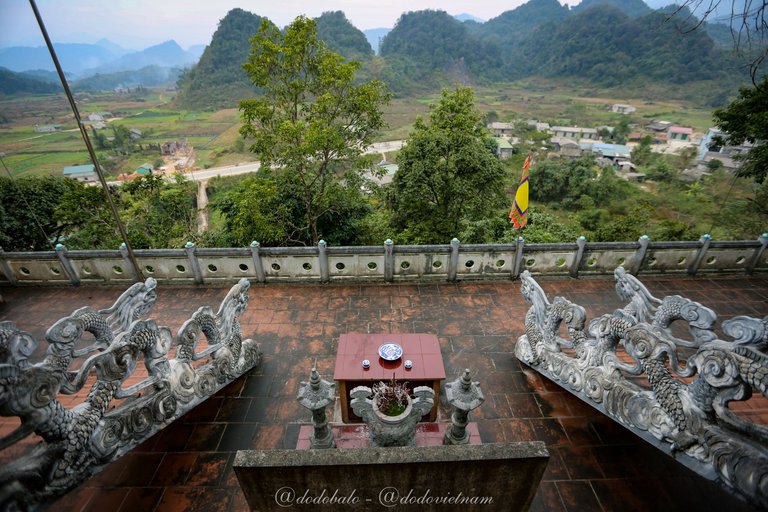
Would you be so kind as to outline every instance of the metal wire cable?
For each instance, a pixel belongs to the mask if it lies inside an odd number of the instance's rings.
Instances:
[[[57,56],[54,48],[36,4],[35,0],[29,0],[30,5],[40,28],[50,54],[70,105],[94,167],[105,194],[106,198],[116,222],[137,278],[143,281],[144,277],[133,252],[126,232],[110,193],[109,188],[89,137],[85,126],[82,121],[72,93]]]

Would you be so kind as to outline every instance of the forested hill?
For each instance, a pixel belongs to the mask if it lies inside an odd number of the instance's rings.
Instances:
[[[180,79],[178,101],[181,106],[195,108],[215,108],[236,106],[238,101],[254,94],[254,90],[242,66],[246,61],[251,48],[250,39],[257,33],[263,18],[239,8],[230,10],[221,21],[209,44],[204,51],[197,65],[185,73]],[[374,53],[364,34],[350,23],[341,11],[323,13],[317,20],[317,28],[320,38],[326,41],[330,48],[348,58],[364,62],[373,57]]]
[[[652,10],[646,3],[641,0],[582,0],[579,4],[573,7],[572,12],[576,14],[598,5],[607,6],[605,5],[612,6],[617,8],[630,17],[638,17],[650,14]]]
[[[504,78],[499,72],[504,64],[500,45],[485,42],[471,36],[466,26],[443,11],[424,10],[416,12],[410,12],[401,16],[393,30],[388,33],[381,43],[380,53],[388,62],[390,69],[389,75],[385,77],[395,91],[402,90],[402,85],[429,83],[436,75],[445,74],[454,82],[471,82],[479,78],[500,80]]]
[[[0,94],[34,93],[32,94],[58,92],[62,90],[61,85],[47,81],[41,80],[27,74],[16,73],[0,66]]]
[[[696,22],[695,18],[677,17],[670,23],[668,12],[652,11],[640,0],[586,0],[576,9],[569,9],[555,0],[532,0],[485,23],[462,23],[442,11],[428,10],[403,14],[381,43],[381,57],[375,57],[363,34],[339,11],[324,13],[318,20],[318,33],[328,46],[345,56],[363,62],[364,76],[374,76],[385,80],[396,95],[404,95],[455,83],[470,85],[518,79],[533,75],[581,79],[602,86],[642,85],[652,82],[675,84],[705,80],[713,80],[712,95],[716,97],[718,88],[732,88],[739,73],[736,62],[726,49],[714,44],[705,27],[688,31]],[[254,92],[242,68],[250,48],[249,40],[257,31],[262,17],[235,8],[226,15],[197,65],[180,80],[179,102],[186,107],[209,107],[232,106]]]
[[[263,18],[239,8],[230,10],[219,23],[210,43],[205,49],[198,63],[179,79],[179,102],[182,106],[194,108],[209,107],[228,107],[236,105],[238,101],[252,95],[255,91],[242,67],[250,51],[250,38],[256,34]]]
[[[329,48],[338,53],[351,60],[364,61],[374,57],[374,52],[364,33],[352,25],[348,20],[343,12],[338,11],[332,12],[324,12],[317,20],[317,26],[318,38],[326,42]]]
[[[510,11],[507,11],[483,24],[474,24],[469,26],[472,33],[481,39],[494,42],[505,46],[518,44],[524,40],[538,27],[543,24],[550,23],[557,24],[566,19],[570,14],[568,7],[560,4],[559,0],[531,0]]]
[[[692,81],[722,78],[727,70],[734,70],[726,53],[715,48],[714,43],[704,30],[687,31],[673,23],[666,23],[666,15],[654,12],[646,16],[631,18],[616,8],[595,6],[570,17],[558,26],[541,26],[522,44],[510,52],[510,60],[516,63],[516,67],[509,70],[509,74],[582,78],[604,86],[614,86],[635,81],[655,81],[679,84]]]

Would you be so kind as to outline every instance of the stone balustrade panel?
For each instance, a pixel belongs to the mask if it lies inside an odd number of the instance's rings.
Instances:
[[[485,246],[486,250],[476,250],[475,248],[484,246],[474,246],[466,251],[460,251],[458,259],[457,271],[457,275],[464,279],[478,279],[486,276],[495,277],[503,277],[510,278],[514,270],[515,264],[515,250],[494,250],[492,246]]]
[[[185,257],[173,257],[175,256],[163,257],[159,256],[153,257],[143,257],[137,252],[136,258],[144,274],[163,282],[171,282],[175,284],[192,284],[194,281],[194,275],[190,265],[189,260]],[[231,280],[234,276],[229,277]]]
[[[234,278],[238,279],[243,277],[250,278],[254,275],[253,265],[253,261],[249,253],[242,257],[232,256],[198,256],[199,264],[204,282],[221,282],[230,281]]]
[[[262,257],[263,267],[268,281],[318,281],[320,277],[320,269],[319,258],[315,255],[298,255],[300,256],[288,255],[282,256],[269,254]],[[305,270],[305,265],[310,265],[309,270]]]
[[[82,282],[87,283],[129,284],[135,281],[133,274],[132,268],[128,266],[120,254],[116,252],[114,256],[108,256],[104,255],[96,258],[90,256],[87,251],[86,250],[82,256],[78,255],[69,254],[73,267]]]
[[[364,254],[341,255],[333,254],[328,256],[329,270],[330,278],[335,280],[340,279],[359,279],[382,278],[385,261],[384,253],[380,254]]]
[[[568,273],[576,258],[576,249],[558,250],[557,249],[544,251],[532,250],[530,246],[526,246],[524,251],[524,255],[523,269],[528,270],[534,274],[560,275],[564,275]]]

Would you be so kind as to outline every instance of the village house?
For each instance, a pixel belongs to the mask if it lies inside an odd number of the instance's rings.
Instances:
[[[581,139],[594,140],[598,139],[597,129],[593,128],[570,127],[554,126],[549,131],[553,133],[554,137],[568,138],[577,140]]]
[[[136,169],[135,173],[141,175],[148,175],[152,174],[154,169],[153,165],[152,165],[148,163],[144,163]]]
[[[660,120],[654,120],[649,124],[645,126],[645,131],[650,134],[653,138],[654,143],[659,144],[666,143],[668,137],[668,133],[669,129],[673,126],[672,122]]]
[[[550,132],[551,128],[550,124],[545,122],[540,122],[536,120],[531,119],[527,121],[527,125],[533,127],[536,131],[541,132]]]
[[[512,123],[498,122],[488,123],[487,127],[495,137],[510,137],[514,132],[514,124]]]
[[[629,104],[620,104],[618,103],[611,106],[611,110],[612,112],[621,114],[628,115],[636,111],[636,107]]]
[[[517,152],[517,150],[514,145],[520,141],[516,137],[511,140],[506,138],[499,138],[497,141],[498,148],[497,149],[497,156],[501,159],[506,159],[510,157]]]
[[[40,133],[49,133],[57,131],[61,129],[61,125],[55,125],[49,124],[47,125],[35,125],[35,132]]]
[[[692,138],[693,132],[692,128],[679,126],[671,126],[667,132],[667,137],[669,141],[674,140],[681,141],[690,142]]]
[[[569,138],[559,137],[552,137],[549,141],[553,148],[556,152],[556,156],[562,158],[576,159],[582,157],[582,150],[578,142]]]
[[[631,155],[631,150],[628,146],[624,145],[596,142],[591,145],[589,151],[599,157],[605,158],[614,163],[625,160],[629,160]]]
[[[64,177],[81,182],[92,183],[97,181],[97,175],[95,171],[95,166],[92,164],[87,164],[83,165],[77,165],[64,167],[63,172]]]

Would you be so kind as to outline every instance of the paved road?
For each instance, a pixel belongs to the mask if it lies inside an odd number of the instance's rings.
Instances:
[[[228,166],[205,169],[186,172],[184,176],[193,181],[203,181],[218,176],[228,176],[256,172],[260,166],[260,162],[248,162],[232,166]]]
[[[213,168],[192,171],[184,173],[187,179],[194,181],[205,181],[217,176],[228,176],[256,172],[260,166],[260,162],[245,162],[232,166],[225,166]],[[403,146],[404,141],[399,140],[377,143],[375,143],[365,151],[366,154],[383,153],[398,150]]]

